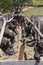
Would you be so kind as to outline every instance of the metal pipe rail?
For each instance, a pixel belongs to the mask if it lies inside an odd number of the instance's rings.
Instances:
[[[0,46],[1,44],[1,43],[3,36],[5,28],[7,22],[10,22],[13,18],[13,17],[9,20],[5,20],[7,19],[3,18],[4,22],[4,24],[3,24],[0,36]]]

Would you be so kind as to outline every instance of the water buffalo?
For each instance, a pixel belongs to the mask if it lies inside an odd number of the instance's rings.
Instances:
[[[26,25],[25,25],[22,31],[23,36],[28,37],[30,35],[32,35],[35,39],[35,32],[34,27],[31,27],[33,26],[29,23]]]
[[[12,22],[8,22],[10,23],[7,23],[6,27],[10,30],[11,30],[15,33],[17,34],[17,30],[15,29],[17,29],[16,24],[15,26]]]
[[[15,14],[13,19],[16,19],[19,25],[24,25],[25,20],[24,22],[24,16],[17,14]]]
[[[43,42],[41,41],[39,41],[36,43],[35,52],[34,58],[36,59],[40,59],[41,56],[43,56]]]
[[[4,37],[3,38],[1,44],[0,48],[1,46],[1,48],[5,53],[9,55],[13,55],[14,53],[14,51],[12,47],[10,47],[9,40]]]
[[[15,37],[13,32],[11,32],[6,28],[5,27],[4,35],[2,36],[6,37],[11,40],[12,43],[16,42],[15,41]]]

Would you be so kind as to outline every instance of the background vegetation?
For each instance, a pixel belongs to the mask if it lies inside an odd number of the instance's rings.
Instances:
[[[12,12],[16,10],[16,11],[20,8],[21,10],[23,6],[27,3],[27,4],[31,4],[32,6],[36,6],[36,7],[39,5],[43,5],[43,0],[0,0],[0,11],[3,12]],[[36,10],[37,9],[38,9],[37,7]],[[41,8],[39,8],[39,9],[40,9]]]

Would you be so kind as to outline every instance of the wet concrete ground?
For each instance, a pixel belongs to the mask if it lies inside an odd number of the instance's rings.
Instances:
[[[14,62],[10,62],[6,61],[8,62],[0,62],[0,65],[43,65],[43,62],[39,62],[33,61],[29,61],[25,62],[27,61],[23,62],[16,62],[12,61]]]

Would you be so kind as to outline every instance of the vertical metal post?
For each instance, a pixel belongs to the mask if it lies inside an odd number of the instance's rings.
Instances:
[[[3,36],[6,24],[7,21],[6,21],[4,17],[4,23],[1,31],[0,38],[0,46],[1,44],[1,43]]]
[[[25,40],[23,36],[22,38],[22,42],[20,47],[19,56],[18,60],[23,60],[23,58],[25,47]]]
[[[40,20],[38,18],[38,28],[40,32]],[[40,36],[38,34],[38,38],[40,41]]]
[[[20,41],[22,37],[21,34],[21,30],[22,32],[21,26],[18,26],[18,31],[19,35],[18,33],[19,37],[19,42],[18,43],[19,45],[18,56],[19,57],[21,46],[22,45]],[[18,59],[19,59],[19,58],[18,57]]]

